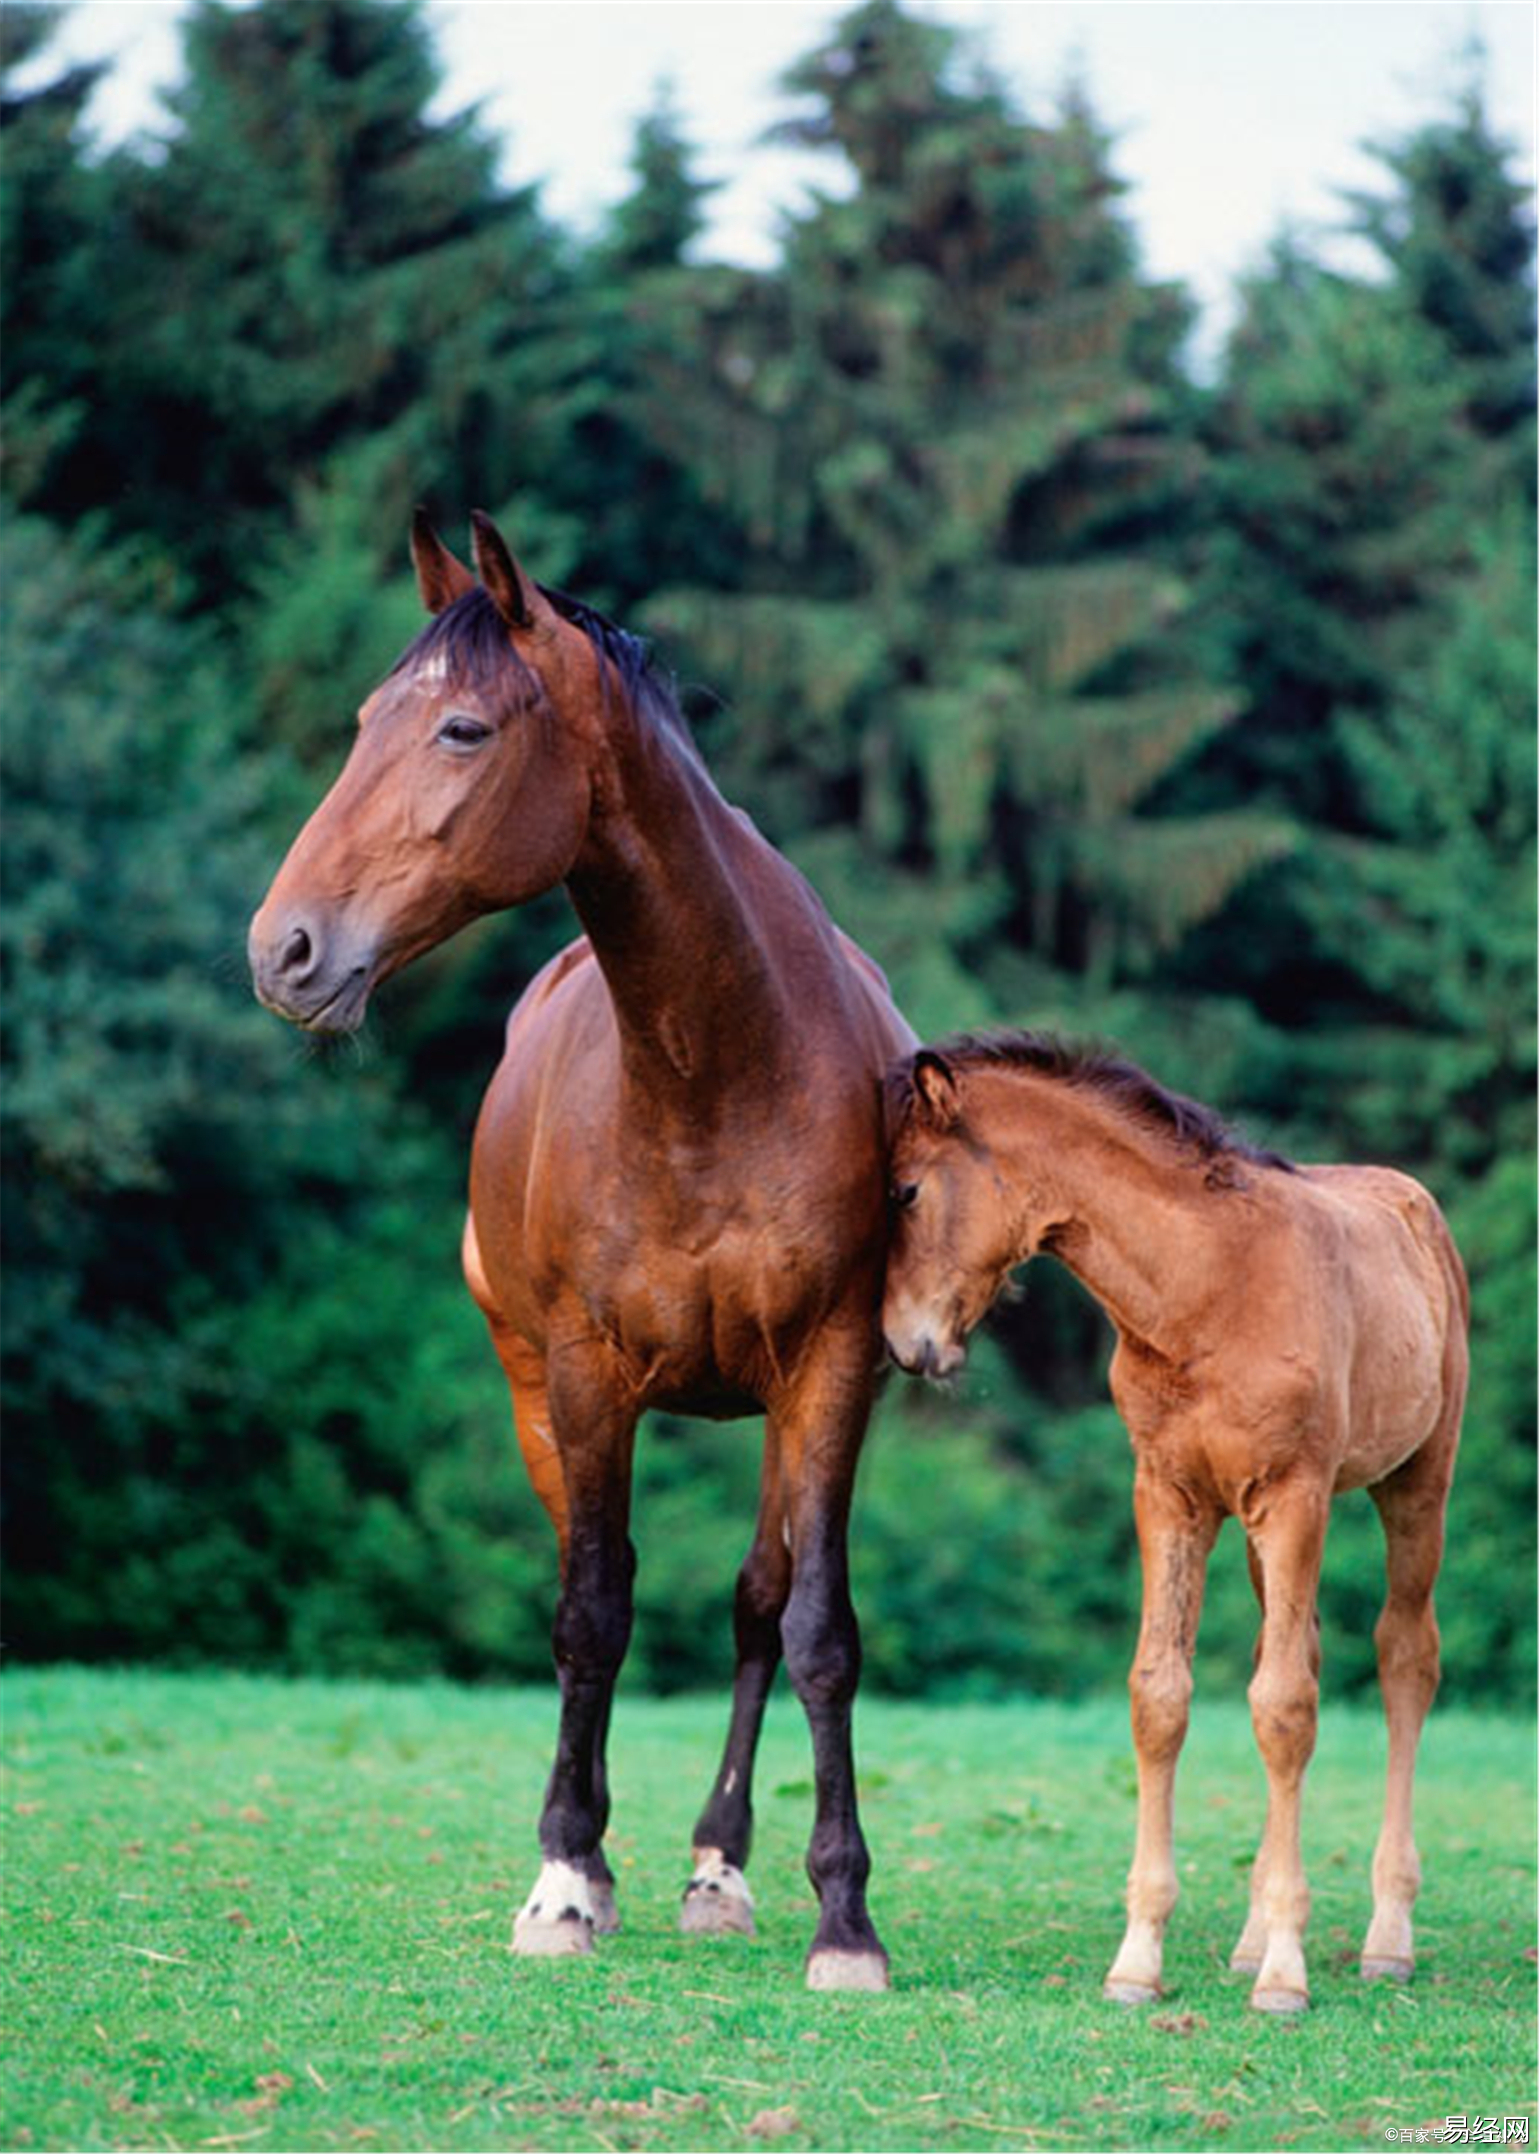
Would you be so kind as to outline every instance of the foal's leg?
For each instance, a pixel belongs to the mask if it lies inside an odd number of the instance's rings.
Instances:
[[[1453,1458],[1453,1443],[1438,1437],[1372,1491],[1386,1536],[1388,1594],[1375,1633],[1388,1736],[1385,1813],[1373,1864],[1374,1912],[1362,1953],[1362,1976],[1408,1979],[1413,1967],[1412,1911],[1420,1881],[1420,1866],[1412,1831],[1413,1779],[1421,1730],[1439,1682],[1439,1634],[1433,1607],[1433,1590],[1442,1557],[1446,1503]]]
[[[1264,1837],[1251,1871],[1249,1909],[1246,1922],[1228,1963],[1232,1971],[1254,1975],[1258,1973],[1264,1956],[1266,1939],[1266,1920],[1264,1908],[1265,1873],[1265,1841]],[[1258,1628],[1253,1660],[1253,1671],[1260,1665],[1265,1615],[1265,1584],[1260,1560],[1253,1542],[1247,1536],[1246,1553],[1250,1578],[1262,1616],[1262,1628]],[[1321,1665],[1319,1616],[1316,1608],[1312,1631],[1311,1666],[1317,1681]]]
[[[562,1697],[558,1744],[540,1821],[541,1873],[515,1924],[514,1950],[529,1955],[561,1954],[589,1950],[611,1880],[600,1849],[610,1810],[604,1756],[613,1689],[630,1637],[635,1559],[628,1532],[635,1409],[603,1381],[602,1371],[572,1354],[552,1370],[550,1402],[565,1482],[567,1519],[561,1589],[552,1637]]]
[[[1249,1694],[1254,1728],[1268,1776],[1268,1812],[1257,1866],[1265,1942],[1250,2002],[1256,2009],[1279,2012],[1303,2010],[1309,2002],[1303,1943],[1310,1902],[1300,1847],[1301,1784],[1315,1744],[1318,1716],[1317,1586],[1329,1503],[1329,1489],[1299,1482],[1276,1491],[1266,1512],[1250,1529],[1263,1575],[1264,1613],[1259,1655]]]
[[[695,1934],[754,1933],[753,1903],[744,1875],[752,1834],[751,1780],[764,1709],[781,1657],[781,1620],[790,1589],[791,1570],[780,1481],[779,1439],[772,1417],[766,1425],[759,1514],[754,1541],[737,1580],[735,1607],[736,1670],[731,1720],[721,1766],[693,1835],[694,1870],[681,1907],[681,1929]]]
[[[791,1545],[792,1584],[780,1627],[788,1672],[808,1718],[814,1758],[815,1819],[806,1868],[820,1899],[819,1921],[806,1964],[807,1985],[814,1989],[879,1990],[888,1987],[887,1959],[867,1912],[865,1888],[871,1865],[858,1817],[851,1734],[852,1707],[860,1669],[859,1633],[848,1585],[847,1527],[855,1468],[871,1400],[876,1348],[868,1322],[840,1335],[824,1332],[820,1350],[774,1409],[781,1442],[782,1485]]]
[[[1163,1934],[1179,1892],[1172,1850],[1174,1785],[1178,1758],[1188,1725],[1192,1662],[1203,1595],[1207,1559],[1217,1531],[1217,1515],[1169,1482],[1140,1465],[1135,1482],[1134,1502],[1143,1573],[1143,1616],[1129,1687],[1139,1784],[1137,1835],[1127,1889],[1128,1928],[1104,1986],[1105,1997],[1128,2005],[1151,2001],[1161,1992]]]

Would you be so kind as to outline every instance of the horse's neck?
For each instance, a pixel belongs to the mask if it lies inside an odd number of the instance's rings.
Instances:
[[[713,1086],[740,1091],[746,1083],[776,1084],[785,1047],[786,1000],[763,912],[764,890],[746,879],[743,864],[753,840],[686,745],[659,721],[629,708],[616,716],[601,753],[589,832],[566,885],[604,973],[616,1013],[627,1068],[660,1104],[677,1086],[688,1088],[694,1111]]]
[[[1197,1192],[1156,1133],[1146,1131],[1088,1089],[1034,1075],[1015,1077],[1000,1150],[1007,1176],[1051,1222],[1046,1247],[1073,1272],[1104,1307],[1121,1335],[1157,1349],[1179,1311],[1180,1281],[1172,1255],[1194,1232]]]

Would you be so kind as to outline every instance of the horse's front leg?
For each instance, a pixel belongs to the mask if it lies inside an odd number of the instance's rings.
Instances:
[[[807,1715],[813,1747],[816,1816],[806,1866],[819,1898],[820,1918],[806,1964],[807,1985],[814,1989],[879,1990],[888,1987],[888,1962],[867,1910],[865,1890],[871,1864],[859,1823],[850,1721],[860,1666],[859,1630],[849,1592],[847,1534],[854,1475],[872,1396],[876,1344],[869,1322],[825,1334],[787,1394],[772,1403],[781,1442],[781,1476],[791,1555],[791,1588],[780,1627],[788,1673]]]
[[[1218,1526],[1217,1516],[1184,1489],[1140,1463],[1135,1481],[1135,1513],[1143,1572],[1143,1616],[1129,1686],[1139,1791],[1135,1852],[1127,1883],[1127,1930],[1103,1989],[1108,2000],[1131,2004],[1150,2001],[1161,1994],[1164,1931],[1179,1892],[1173,1856],[1173,1809],[1176,1768],[1187,1729],[1192,1686],[1191,1667],[1204,1590],[1206,1565]]]
[[[629,1642],[633,1604],[634,1554],[628,1535],[635,1414],[633,1405],[588,1357],[567,1356],[552,1369],[548,1393],[553,1435],[562,1463],[567,1512],[560,1597],[552,1636],[562,1701],[557,1748],[540,1822],[541,1872],[515,1924],[514,1951],[539,1957],[590,1949],[595,1927],[606,1927],[608,1871],[600,1849],[610,1810],[604,1756],[614,1686]]]
[[[683,1931],[695,1934],[754,1934],[753,1904],[744,1873],[752,1835],[751,1781],[764,1710],[781,1657],[781,1620],[790,1589],[791,1571],[780,1482],[778,1433],[772,1416],[766,1424],[760,1505],[754,1541],[737,1580],[734,1621],[737,1660],[730,1725],[719,1772],[693,1834],[693,1871],[679,1915]]]

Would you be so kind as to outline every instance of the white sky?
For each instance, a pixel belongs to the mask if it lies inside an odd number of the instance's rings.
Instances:
[[[1125,203],[1153,275],[1185,278],[1205,307],[1204,344],[1219,332],[1234,275],[1256,261],[1285,218],[1320,226],[1337,216],[1336,188],[1376,184],[1377,169],[1358,147],[1364,139],[1391,137],[1440,112],[1465,42],[1474,34],[1486,44],[1488,104],[1498,128],[1518,146],[1528,177],[1534,163],[1534,9],[1524,0],[1425,0],[1425,4],[1245,4],[1240,0],[1181,5],[1009,0],[923,0],[922,13],[982,32],[985,49],[1028,111],[1045,111],[1070,68],[1079,67],[1101,120],[1116,136],[1114,167],[1131,186]],[[751,263],[772,259],[777,219],[829,165],[755,140],[788,106],[773,88],[778,73],[822,38],[844,9],[797,0],[652,4],[652,0],[431,0],[427,11],[447,74],[446,106],[477,103],[506,146],[506,176],[543,181],[546,206],[563,221],[583,228],[624,191],[633,127],[662,77],[670,78],[703,175],[726,181],[714,199],[708,251]],[[84,0],[67,19],[55,56],[116,58],[90,116],[103,140],[157,124],[156,92],[176,79],[179,0]]]

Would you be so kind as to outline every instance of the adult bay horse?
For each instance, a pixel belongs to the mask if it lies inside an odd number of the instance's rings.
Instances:
[[[1188,1719],[1192,1663],[1208,1554],[1225,1515],[1241,1520],[1262,1621],[1249,1704],[1268,1779],[1267,1823],[1252,1874],[1250,1914],[1230,1964],[1254,1975],[1253,2006],[1291,2012],[1308,2004],[1303,1939],[1309,1903],[1298,1838],[1303,1776],[1314,1745],[1318,1705],[1317,1585],[1330,1500],[1339,1491],[1367,1486],[1385,1529],[1389,1593],[1375,1633],[1389,1740],[1385,1814],[1372,1868],[1374,1905],[1361,1962],[1363,1976],[1410,1976],[1413,1907],[1420,1876],[1411,1820],[1415,1753],[1440,1672],[1433,1596],[1467,1378],[1468,1293],[1460,1258],[1433,1198],[1405,1174],[1367,1166],[1297,1166],[1238,1142],[1209,1110],[1166,1091],[1133,1065],[1024,1034],[960,1038],[900,1063],[890,1080],[891,1178],[898,1220],[886,1286],[883,1326],[893,1357],[910,1370],[948,1373],[1012,1267],[1045,1250],[1058,1257],[1102,1303],[1117,1332],[1111,1390],[1132,1438],[1145,1605],[1130,1686],[1140,1794],[1126,1933],[1105,1985],[1109,1998],[1135,2004],[1160,1994],[1164,1930],[1178,1893],[1172,1846],[1174,1774]]]
[[[582,1950],[617,1921],[602,1841],[608,1814],[605,1749],[612,1694],[631,1630],[634,1557],[627,1530],[637,1417],[654,1405],[723,1419],[763,1410],[766,1423],[759,1519],[736,1591],[737,1676],[722,1767],[698,1824],[684,1927],[749,1930],[750,1778],[763,1708],[782,1651],[811,1728],[816,1812],[807,1865],[821,1905],[806,1974],[811,1988],[885,1988],[887,1962],[865,1905],[869,1861],[858,1818],[850,1732],[860,1644],[848,1587],[846,1538],[853,1477],[881,1356],[878,1314],[887,1235],[881,1079],[892,1057],[914,1044],[877,968],[834,928],[806,881],[716,791],[641,643],[523,572],[487,517],[473,518],[473,576],[418,515],[411,545],[429,623],[366,702],[347,765],[294,843],[250,930],[253,984],[265,1005],[311,1030],[351,1031],[376,984],[468,922],[564,883],[585,932],[537,976],[515,1008],[475,1134],[462,1261],[508,1379],[522,1456],[559,1539],[561,1582],[553,1640],[562,1698],[557,1749],[539,1828],[543,1867],[515,1926],[515,1950],[532,1955]]]

